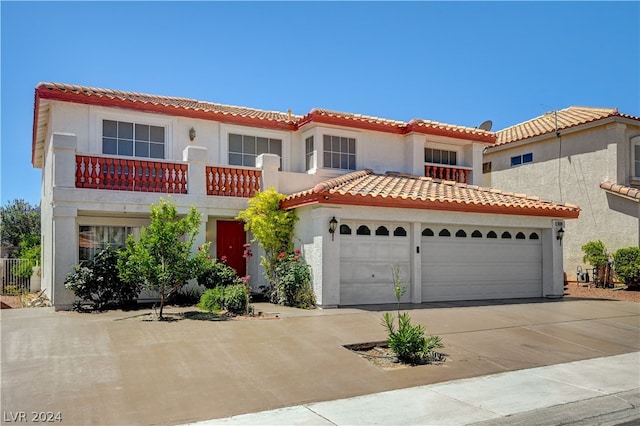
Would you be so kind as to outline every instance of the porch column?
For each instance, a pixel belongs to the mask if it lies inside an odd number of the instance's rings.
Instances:
[[[279,181],[278,170],[280,166],[280,157],[275,154],[269,154],[265,153],[257,156],[256,161],[256,167],[261,169],[261,177],[260,188],[262,192],[272,187],[277,191],[279,190]]]
[[[554,298],[562,297],[564,293],[563,247],[562,246],[562,240],[558,240],[557,236],[559,228],[564,228],[564,222],[560,220],[554,220],[551,228],[542,229],[542,251],[543,255],[542,264],[543,272],[542,276],[543,280],[543,297]]]
[[[208,156],[208,151],[205,147],[189,145],[183,151],[183,161],[188,163],[188,173],[187,178],[189,195],[206,195],[206,163]]]
[[[75,188],[75,184],[76,162],[75,158],[77,146],[77,135],[69,133],[53,133],[51,137],[52,161],[52,183],[53,187]]]
[[[75,297],[73,293],[65,288],[64,283],[68,274],[72,271],[72,267],[77,264],[78,258],[78,243],[76,217],[77,219],[77,209],[74,207],[62,206],[53,206],[53,214],[51,240],[51,245],[53,253],[50,268],[43,268],[43,279],[45,270],[48,276],[47,279],[51,280],[52,284],[50,288],[51,293],[47,295],[54,305],[56,310],[63,309],[69,309],[73,304]]]

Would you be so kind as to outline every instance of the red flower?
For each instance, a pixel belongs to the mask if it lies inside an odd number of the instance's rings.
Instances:
[[[286,257],[285,253],[280,253],[278,256],[279,259],[284,259]]]
[[[301,253],[302,252],[298,249],[297,249],[293,252],[297,255],[300,255]]]
[[[299,259],[298,255],[297,257],[296,255],[293,259],[295,260],[293,261],[298,261]]]
[[[199,245],[197,248],[198,251],[201,251],[202,249],[201,245],[200,247]]]
[[[224,254],[221,258],[222,261],[225,262],[227,261],[227,256],[224,256]]]
[[[251,244],[244,244],[243,246],[244,248],[248,248],[251,247]]]

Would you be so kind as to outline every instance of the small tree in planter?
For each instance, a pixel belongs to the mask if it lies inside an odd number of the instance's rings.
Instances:
[[[615,271],[618,278],[631,289],[638,289],[640,286],[640,248],[636,247],[631,247],[627,248],[623,248],[616,251],[613,256],[614,257]]]
[[[193,206],[186,217],[179,218],[175,205],[161,198],[158,203],[150,206],[151,222],[149,226],[141,230],[140,236],[137,241],[130,235],[118,261],[118,266],[121,280],[130,283],[142,283],[147,289],[157,292],[160,298],[159,320],[163,320],[163,309],[166,301],[183,286],[188,280],[196,277],[198,271],[202,269],[201,264],[204,254],[192,257],[191,251],[195,237],[199,231],[200,215]]]

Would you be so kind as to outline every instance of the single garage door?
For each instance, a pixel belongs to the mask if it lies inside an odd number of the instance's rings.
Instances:
[[[422,284],[422,301],[476,300],[538,297],[542,297],[542,256],[540,230],[493,228],[462,228],[446,226],[424,225],[421,240]]]
[[[340,269],[340,305],[391,303],[396,302],[391,270],[392,264],[400,267],[402,280],[407,289],[401,300],[410,301],[410,276],[409,259],[410,249],[408,232],[409,228],[407,224],[346,222],[343,221],[339,229],[341,254]]]

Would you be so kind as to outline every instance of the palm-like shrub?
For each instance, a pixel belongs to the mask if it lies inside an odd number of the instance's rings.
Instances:
[[[388,335],[388,344],[390,348],[396,355],[400,362],[408,363],[414,365],[423,362],[430,357],[432,353],[435,349],[444,347],[439,336],[425,337],[425,327],[421,325],[412,325],[409,314],[405,312],[398,315],[398,328],[395,327],[395,318],[393,314],[389,313],[385,313],[383,317],[383,326],[387,327]]]

